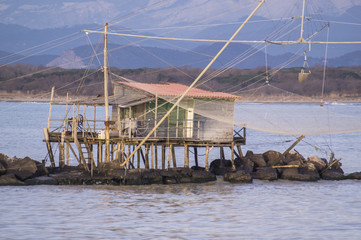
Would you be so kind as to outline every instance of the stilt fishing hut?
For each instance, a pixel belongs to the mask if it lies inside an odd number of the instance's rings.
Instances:
[[[97,119],[97,107],[104,106],[103,98],[58,102],[51,101],[51,106],[55,104],[65,104],[66,115],[65,119],[51,119],[51,110],[50,110],[48,128],[44,129],[45,138],[52,166],[55,166],[54,154],[50,143],[59,143],[59,166],[69,165],[69,157],[72,153],[81,165],[82,163],[85,168],[93,167],[100,163],[116,160],[120,163],[124,162],[131,153],[151,131],[173,105],[174,99],[184,92],[187,86],[182,84],[174,83],[165,83],[153,84],[133,82],[119,81],[114,83],[114,95],[109,97],[109,102],[111,113],[108,121]],[[194,152],[195,165],[198,166],[198,148],[205,148],[205,168],[208,169],[209,151],[213,148],[220,148],[220,158],[224,158],[224,148],[231,149],[231,158],[241,155],[241,146],[246,143],[246,131],[244,127],[235,132],[233,124],[235,101],[240,97],[226,93],[205,91],[194,87],[171,112],[142,145],[128,162],[127,168],[163,168],[177,167],[175,148],[184,148],[184,167],[189,167],[189,149],[193,148]],[[92,113],[87,110],[91,105],[95,108]],[[157,159],[161,154],[161,164]],[[231,121],[222,121],[222,119],[231,119]],[[158,154],[158,149],[162,151]]]

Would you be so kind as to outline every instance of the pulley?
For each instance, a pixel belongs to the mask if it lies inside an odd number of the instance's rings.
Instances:
[[[306,53],[307,53],[305,50],[304,55],[304,61],[303,66],[299,74],[298,75],[298,81],[302,83],[302,82],[306,80],[311,73],[309,66],[307,62],[307,57]]]

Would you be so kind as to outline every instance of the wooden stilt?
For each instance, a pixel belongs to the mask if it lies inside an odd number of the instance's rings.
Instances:
[[[237,146],[238,154],[239,156],[237,157],[242,158],[244,157],[243,153],[241,149],[241,147],[238,143],[236,146]]]
[[[155,169],[158,169],[158,145],[155,145],[155,150],[154,148],[155,152],[154,151],[155,158]]]
[[[232,170],[235,171],[236,169],[234,161],[234,142],[232,142],[231,147],[231,158],[232,166]]]
[[[189,168],[189,156],[188,145],[186,144],[184,144],[184,166],[185,168]]]
[[[172,155],[171,150],[171,144],[169,147],[168,155],[167,168],[170,169],[171,167],[171,153]]]
[[[140,168],[140,155],[141,149],[138,149],[137,154],[137,168]]]
[[[165,153],[166,151],[165,146],[166,145],[162,144],[162,169],[165,169]]]
[[[175,149],[174,145],[170,145],[171,152],[172,152],[173,166],[174,167],[176,168],[177,166],[176,160]]]
[[[145,168],[148,169],[149,169],[149,149],[150,147],[148,143],[146,146],[145,144]]]
[[[151,147],[151,169],[154,169],[154,144],[152,144]]]
[[[194,151],[195,165],[197,167],[199,167],[198,160],[198,152],[197,147],[194,147]]]
[[[207,144],[206,148],[205,163],[205,170],[208,171],[209,171],[209,147]]]
[[[224,162],[225,158],[224,151],[223,147],[220,147],[220,153],[221,167],[222,169],[224,166]]]
[[[70,143],[68,142],[66,142],[66,165],[69,166],[70,156],[70,146],[69,148]]]
[[[122,141],[121,146],[121,162],[123,163],[125,159],[124,160],[125,150],[125,145],[124,141]]]
[[[97,158],[98,166],[102,163],[103,149],[103,145],[101,141],[99,141],[98,146],[98,154]]]
[[[65,132],[62,132],[61,135],[61,140],[59,144],[59,167],[62,168],[65,166],[65,145],[64,147]]]
[[[131,153],[131,144],[128,144],[128,157]],[[130,169],[130,163],[132,162],[128,161],[128,169]]]

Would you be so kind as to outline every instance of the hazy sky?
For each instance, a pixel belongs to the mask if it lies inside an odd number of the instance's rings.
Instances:
[[[29,0],[25,1],[21,0],[2,0],[0,3],[0,22],[17,24],[33,28],[48,28],[95,23],[101,25],[113,19],[119,18],[123,20],[123,25],[131,27],[138,26],[144,27],[157,26],[170,26],[179,24],[200,21],[204,19],[211,19],[217,17],[217,21],[222,22],[238,20],[244,15],[248,15],[252,9],[256,6],[259,1],[251,0],[150,0],[70,0]],[[267,0],[256,14],[268,18],[292,17],[301,14],[302,0]],[[307,0],[307,10],[313,14],[332,15],[344,14],[346,10],[354,6],[361,6],[361,0]],[[121,18],[133,12],[148,6],[147,10],[134,14],[132,18]]]

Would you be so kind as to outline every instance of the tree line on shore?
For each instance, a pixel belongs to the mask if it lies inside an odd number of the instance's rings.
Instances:
[[[88,95],[93,96],[102,94],[103,90],[103,72],[99,69],[73,69],[49,68],[41,66],[35,66],[23,64],[3,66],[0,69],[0,92],[32,94],[34,95],[49,92],[54,85],[57,90],[57,94],[65,96],[67,92],[71,94]],[[302,96],[313,97],[320,95],[323,87],[323,79],[325,79],[324,90],[325,96],[344,97],[357,97],[361,96],[361,66],[353,67],[341,67],[327,68],[325,78],[323,74],[323,66],[316,66],[309,70],[312,72],[308,79],[302,83],[298,81],[298,74],[302,68],[291,68],[283,69],[274,74],[269,70],[268,80],[269,84],[276,87]],[[210,69],[200,81],[200,85],[197,87],[207,90],[229,92],[240,95],[246,94],[245,90],[266,84],[266,75],[264,66],[252,69],[241,69],[233,68],[218,74],[220,69]],[[153,69],[149,68],[131,69],[126,69],[110,68],[110,78],[115,81],[122,80],[117,75],[140,82],[154,83],[165,82],[174,82],[186,84],[190,84],[198,75],[203,69],[186,67],[180,68],[163,68]],[[276,92],[269,91],[262,93],[268,95],[277,95]]]

